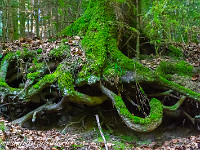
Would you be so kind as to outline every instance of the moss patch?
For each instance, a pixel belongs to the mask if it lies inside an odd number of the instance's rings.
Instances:
[[[172,62],[161,61],[159,66],[156,71],[158,74],[164,77],[168,77],[170,75],[177,74],[183,76],[191,76],[192,74],[193,66],[192,66],[188,63],[184,61],[177,62],[176,60],[175,62],[171,61]]]
[[[67,54],[71,54],[70,53],[69,45],[62,45],[60,46],[56,49],[51,50],[49,54],[51,58],[52,57],[59,59],[64,58],[65,58]]]
[[[183,53],[180,48],[178,48],[172,45],[171,44],[168,48],[169,50],[168,55],[170,56],[180,58],[178,57],[183,57]]]
[[[115,96],[115,103],[116,109],[117,109],[121,112],[119,113],[129,118],[133,123],[140,124],[149,124],[149,123],[157,121],[161,119],[162,118],[163,110],[162,105],[160,101],[154,98],[149,102],[150,108],[151,108],[149,116],[145,118],[143,118],[136,116],[132,115],[128,110],[125,105],[123,101],[120,96]]]

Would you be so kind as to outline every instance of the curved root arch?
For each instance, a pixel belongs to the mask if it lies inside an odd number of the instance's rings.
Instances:
[[[117,95],[102,85],[101,84],[101,88],[104,94],[105,94],[111,99],[115,106],[118,112],[118,113],[127,126],[135,131],[140,132],[149,132],[153,130],[158,127],[161,123],[162,122],[162,118],[163,110],[162,105],[160,101],[154,98],[150,101],[149,106],[150,104],[150,114],[146,118],[142,118],[132,115],[128,110],[121,97]]]

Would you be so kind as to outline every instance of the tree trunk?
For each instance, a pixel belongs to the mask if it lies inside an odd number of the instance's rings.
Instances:
[[[21,37],[25,37],[25,19],[26,21],[25,12],[25,2],[27,1],[23,0],[20,0],[20,35]]]
[[[39,9],[39,1],[37,0],[34,1],[35,9],[35,17],[34,15],[35,21],[36,31],[36,35],[39,39],[39,11],[38,13]]]
[[[34,11],[32,6],[31,8],[30,20],[31,22],[31,29],[30,29],[33,34],[34,19]],[[31,5],[34,6],[34,2],[35,1],[31,0]]]
[[[136,0],[136,11],[137,9],[136,14],[136,24],[137,22],[136,28],[139,32],[140,30],[140,10],[139,12],[140,9],[139,0]],[[136,45],[136,55],[138,61],[140,57],[140,35],[141,34],[137,33],[137,37],[136,40],[137,38]]]
[[[8,7],[7,9],[7,4],[6,0],[3,0],[3,7],[4,5],[3,13],[1,14],[3,14],[2,18],[4,19],[2,21],[3,25],[2,34],[3,48],[5,47],[6,38],[7,28],[7,11]]]
[[[18,9],[19,5],[17,4],[14,5],[17,6],[13,8],[12,15],[13,24],[14,32],[14,40],[17,40],[19,37],[18,21]]]

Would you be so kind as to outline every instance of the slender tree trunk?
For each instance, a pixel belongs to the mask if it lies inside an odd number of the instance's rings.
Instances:
[[[32,0],[30,0],[31,6],[32,6],[30,10],[31,10],[30,19],[30,32],[34,33],[33,32],[34,20],[34,9],[33,11],[34,1]]]
[[[25,12],[25,2],[27,1],[23,0],[20,0],[20,35],[21,37],[25,37],[25,19],[26,21]]]
[[[52,26],[53,18],[52,20],[53,15],[52,17],[53,8],[51,7],[50,13],[49,17],[50,15],[49,24],[49,37],[52,37],[53,35],[53,26],[52,28],[53,24]]]
[[[55,19],[54,23],[55,21],[54,28],[54,37],[56,35],[57,37],[58,33],[59,22],[58,13],[58,8],[59,4],[58,6],[58,0],[56,0],[55,7],[53,9],[53,14],[55,15]]]
[[[16,5],[13,9],[12,14],[12,19],[14,23],[13,22],[14,33],[13,37],[14,35],[14,40],[18,39],[19,38],[18,35],[19,37],[18,23],[18,10],[17,10],[19,5],[15,4]]]
[[[3,14],[2,18],[3,16],[3,21],[2,19],[3,24],[2,37],[3,45],[3,49],[5,46],[6,39],[7,27],[7,21],[6,23],[7,15],[7,6],[6,8],[7,5],[6,0],[3,0],[3,5],[4,7],[2,15]]]
[[[136,12],[136,28],[139,32],[140,24],[140,14],[139,10],[140,10],[139,0],[136,0],[136,9],[137,7]],[[140,43],[140,35],[138,32],[137,35],[136,40],[137,38],[136,43],[136,55],[138,61],[140,57],[140,47],[139,49]]]
[[[2,22],[3,24],[3,20],[2,13],[3,11],[4,10],[0,11],[0,22],[1,20],[0,28],[0,44],[2,40],[2,31],[3,27]]]
[[[32,12],[31,17],[31,27],[30,31],[33,32],[34,20],[34,14]]]
[[[28,14],[27,21],[27,29],[29,33],[30,31],[30,23],[29,25],[30,19],[30,14]]]
[[[36,30],[36,34],[38,38],[39,36],[39,11],[38,13],[39,9],[39,3],[38,5],[39,1],[37,0],[34,1],[35,9],[35,18]]]
[[[30,6],[30,0],[27,0],[28,4],[28,8],[26,9],[28,9],[27,18],[27,31],[30,32],[30,8],[31,4]]]
[[[8,31],[9,41],[12,42],[13,42],[14,38],[14,26],[15,20],[13,20],[13,16],[14,12],[13,14],[14,10],[14,6],[10,4],[10,0],[8,0],[8,21],[7,19],[8,23]]]

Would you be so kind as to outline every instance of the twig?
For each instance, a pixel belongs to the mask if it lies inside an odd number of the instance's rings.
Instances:
[[[134,101],[130,98],[131,97],[127,95],[126,98],[133,106],[139,107],[139,105],[133,102]]]
[[[25,84],[24,89],[23,89],[16,95],[15,96],[12,100],[12,101],[15,100],[16,97],[18,96],[27,89],[28,86],[32,83],[30,79],[28,79]]]
[[[183,110],[184,115],[195,125],[195,118],[193,118],[187,113]]]
[[[84,124],[84,119],[86,116],[85,114],[79,121],[75,122],[71,122],[65,126],[65,127],[62,131],[61,133],[64,134],[67,128],[72,125],[75,124],[77,124],[81,122],[82,120],[82,124],[85,129],[86,129],[85,125]]]
[[[108,150],[107,143],[103,133],[101,127],[99,120],[99,116],[98,115],[94,115],[96,116],[96,120],[98,125],[99,130],[105,145],[105,149]]]
[[[121,48],[122,49],[125,47],[132,38],[134,33],[132,34],[131,35],[129,38]]]
[[[34,123],[35,123],[37,111],[36,110],[33,114],[32,121]]]
[[[49,67],[45,58],[43,58],[44,61],[50,74],[52,74],[52,73]]]

